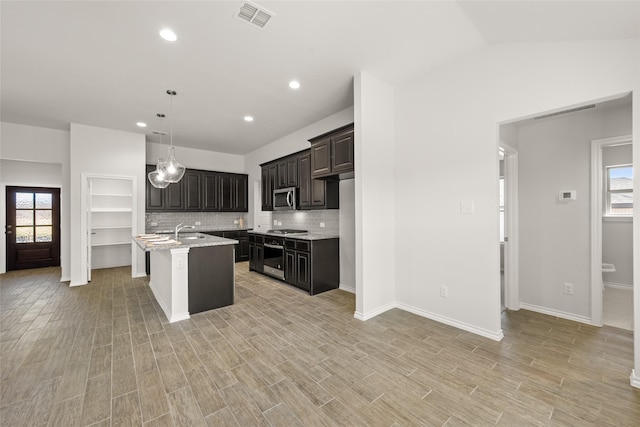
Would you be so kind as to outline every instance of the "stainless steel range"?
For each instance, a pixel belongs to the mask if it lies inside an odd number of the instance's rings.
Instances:
[[[267,233],[272,234],[280,234],[284,235],[291,234],[302,234],[307,233],[307,230],[287,229],[270,229],[272,230],[267,230]]]
[[[284,255],[284,239],[281,237],[265,236],[264,243],[264,273],[283,280],[285,279],[284,266],[285,262]],[[284,229],[276,229],[272,230],[268,230],[267,234],[287,235],[302,234],[306,233],[306,230]]]

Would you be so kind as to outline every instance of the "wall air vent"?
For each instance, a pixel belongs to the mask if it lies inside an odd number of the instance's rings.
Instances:
[[[234,15],[236,18],[252,24],[260,28],[264,28],[269,21],[275,14],[259,6],[254,3],[248,2],[244,2],[240,8],[237,14]]]
[[[587,105],[574,108],[556,112],[542,115],[534,117],[532,118],[535,120],[543,119],[553,117],[559,115],[571,113],[585,110],[593,108],[595,108],[596,104],[589,104],[591,105]]]

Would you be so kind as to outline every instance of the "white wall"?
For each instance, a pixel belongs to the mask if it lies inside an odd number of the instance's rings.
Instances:
[[[137,193],[137,229],[141,231],[145,229],[145,181],[146,177],[144,165],[145,159],[145,135],[95,127],[71,123],[70,140],[71,211],[71,223],[75,225],[71,230],[71,285],[77,285],[86,284],[86,269],[83,268],[84,248],[80,224],[84,221],[81,206],[81,196],[82,174],[98,174],[116,176],[131,176],[136,177]],[[137,260],[136,271],[132,271],[133,276],[140,276],[145,275],[144,253],[137,250]]]
[[[0,159],[2,159],[2,170],[0,178],[0,196],[1,200],[0,223],[6,224],[6,185],[34,185],[60,188],[61,242],[61,281],[70,281],[70,217],[69,213],[70,193],[69,164],[69,132],[61,130],[42,128],[2,122],[0,126]],[[0,233],[0,246],[2,254],[5,254],[6,242],[6,237],[4,233]],[[0,273],[4,273],[6,269],[6,254],[0,258]]]
[[[217,171],[219,172],[244,173],[245,169],[244,156],[182,147],[174,145],[176,159],[187,168]],[[167,159],[169,145],[150,142],[146,142],[146,164],[157,164],[158,158]]]
[[[603,274],[603,281],[622,285],[633,286],[633,262],[632,239],[633,233],[632,218],[618,220],[610,220],[604,219],[602,227],[602,244],[603,262],[612,263],[617,267],[615,272]],[[622,145],[624,146],[605,147],[603,150],[603,167],[614,165],[628,164],[632,163],[632,149],[631,145]],[[631,134],[631,128],[627,133]]]
[[[394,193],[394,108],[395,104],[393,87],[365,72],[360,72],[354,79],[355,154],[355,208],[356,310],[355,317],[362,320],[370,318],[395,306],[396,298],[396,285],[394,275],[396,268],[396,258],[397,236],[400,227],[395,220],[397,215],[402,218],[403,212],[396,209]]]
[[[416,80],[406,82],[396,87],[395,200],[397,208],[396,247],[402,249],[402,256],[396,258],[395,278],[398,302],[412,307],[423,314],[496,339],[501,339],[500,310],[498,192],[498,163],[496,159],[499,125],[543,112],[640,89],[639,45],[637,41],[612,41],[608,42],[512,44],[498,45],[435,70]],[[474,204],[475,214],[460,214],[460,203]],[[439,297],[440,285],[448,286],[449,298]],[[634,114],[635,129],[640,128],[640,113]],[[640,234],[634,244],[640,245]]]
[[[590,228],[590,166],[591,140],[631,133],[631,107],[604,111],[596,109],[538,121],[529,121],[519,127],[518,139],[519,157],[520,294],[521,306],[525,308],[536,308],[589,322],[591,317]],[[558,193],[565,190],[577,190],[577,201],[558,201]],[[563,286],[565,282],[574,284],[574,295],[563,294]],[[629,252],[631,249],[631,237],[629,236]]]

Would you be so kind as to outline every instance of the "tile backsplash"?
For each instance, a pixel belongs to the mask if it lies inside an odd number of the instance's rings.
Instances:
[[[196,226],[196,230],[203,230],[230,229],[237,228],[239,224],[234,224],[240,217],[244,217],[245,227],[247,226],[247,213],[230,212],[228,213],[196,212],[173,212],[167,213],[154,212],[145,214],[145,227],[147,232],[163,230],[170,230],[180,223],[187,225],[194,225],[197,221],[201,224]]]
[[[272,228],[280,228],[303,229],[307,230],[312,233],[326,234],[335,235],[339,235],[339,210],[333,210],[301,211],[277,211],[272,213],[272,222],[277,220],[280,224]],[[323,223],[324,227],[319,226]]]
[[[172,230],[177,224],[194,225],[197,221],[201,224],[196,226],[196,230],[210,230],[231,229],[239,227],[235,223],[240,217],[244,218],[245,228],[249,223],[249,213],[182,212],[151,212],[145,214],[145,226],[146,232],[153,232],[163,230]],[[278,229],[282,228],[301,229],[307,230],[312,233],[339,235],[339,210],[318,210],[316,211],[293,211],[265,212],[265,222],[269,223],[268,228]],[[279,225],[274,225],[272,221],[277,221]],[[319,226],[322,222],[324,227]]]

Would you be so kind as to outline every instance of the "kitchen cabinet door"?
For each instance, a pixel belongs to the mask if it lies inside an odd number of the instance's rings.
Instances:
[[[165,211],[185,211],[185,194],[184,187],[185,181],[181,180],[180,182],[176,183],[172,183],[164,189],[165,193]]]
[[[218,184],[218,174],[213,172],[203,172],[202,180],[203,192],[203,211],[218,211],[219,209]]]
[[[286,159],[282,160],[277,163],[277,187],[278,189],[287,187],[288,186],[287,181],[288,171],[288,167]]]
[[[248,177],[245,175],[238,175],[233,178],[233,210],[236,212],[248,212]]]
[[[295,262],[296,286],[303,289],[310,291],[310,284],[311,280],[310,276],[311,272],[310,259],[310,254],[305,252],[295,252]]]
[[[331,138],[331,150],[332,148],[331,167],[332,173],[341,173],[354,171],[354,133],[352,128]]]
[[[310,153],[308,152],[298,157],[299,173],[299,209],[307,209],[311,207],[311,166]]]
[[[234,189],[233,184],[233,177],[228,174],[219,174],[218,179],[219,184],[218,188],[219,194],[219,211],[233,211],[233,193]]]
[[[312,144],[311,149],[311,167],[312,177],[323,176],[331,173],[331,140],[328,138]]]
[[[284,273],[286,282],[293,285],[296,285],[297,276],[296,275],[296,251],[285,251],[285,269]]]
[[[146,211],[163,211],[165,208],[165,193],[164,189],[154,187],[146,178],[146,196],[145,201]],[[151,165],[146,165],[146,172],[147,174],[155,170],[157,166]],[[145,174],[145,179],[147,176]]]
[[[202,192],[202,173],[199,171],[191,170],[187,170],[183,178],[185,182],[185,207],[187,211],[202,211],[202,199],[203,201]]]
[[[270,163],[262,166],[261,182],[262,194],[262,211],[273,211],[273,191],[277,185],[277,163]]]

